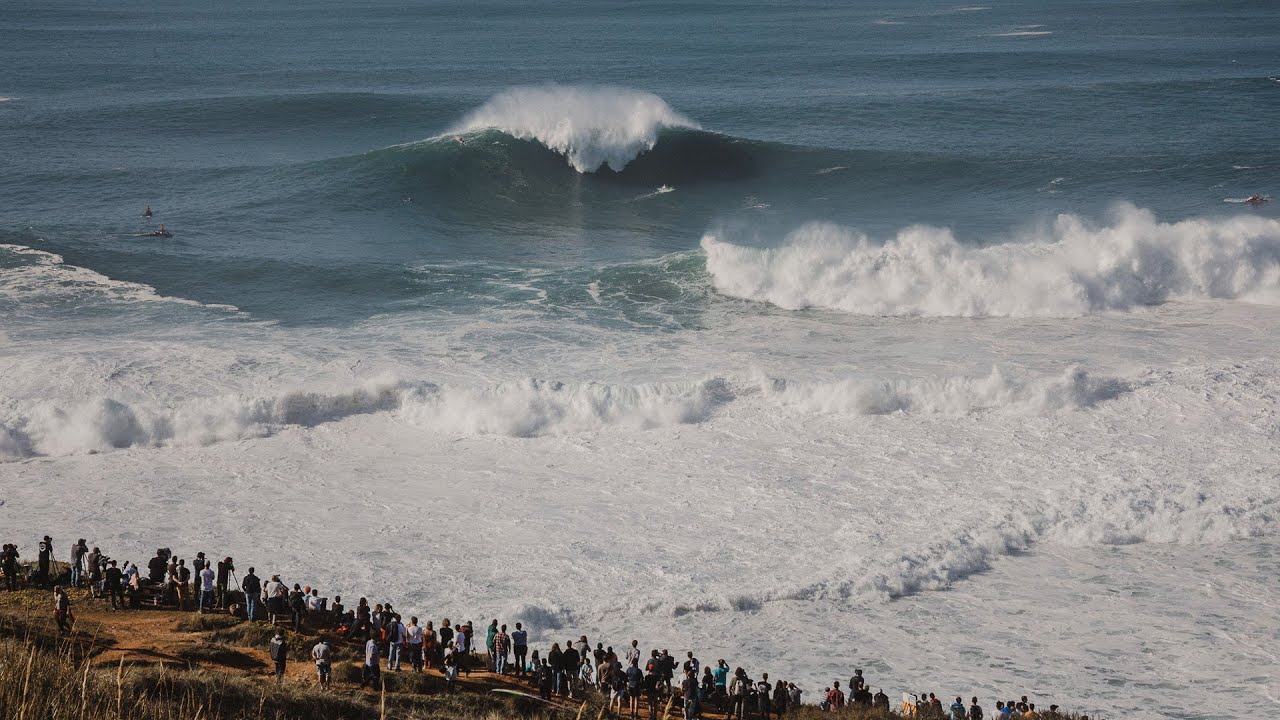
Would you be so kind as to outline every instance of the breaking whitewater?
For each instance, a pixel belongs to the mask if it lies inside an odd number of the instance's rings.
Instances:
[[[491,271],[469,312],[394,312],[339,327],[288,327],[227,306],[202,305],[68,264],[38,244],[0,246],[0,375],[0,494],[6,535],[86,537],[125,560],[142,560],[157,544],[227,555],[340,595],[372,594],[416,613],[527,622],[541,642],[587,633],[620,647],[632,638],[675,651],[689,647],[801,681],[809,695],[858,666],[888,692],[949,687],[980,695],[1022,693],[1113,718],[1245,714],[1267,690],[1280,614],[1274,597],[1276,501],[1280,223],[1257,217],[1165,219],[1123,204],[1109,218],[1066,217],[978,245],[960,243],[947,228],[913,226],[879,239],[853,228],[809,222],[778,238],[707,227],[698,249],[632,264]],[[510,124],[510,108],[570,106],[575,97],[500,96],[434,145],[460,145],[493,129],[556,150],[576,172],[620,168],[659,143],[663,129],[696,127],[653,96],[622,93],[568,128],[538,121]],[[482,271],[472,267],[416,267],[426,283]]]

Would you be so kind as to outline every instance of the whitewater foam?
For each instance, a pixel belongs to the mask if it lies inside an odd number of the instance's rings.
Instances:
[[[1161,303],[1171,299],[1234,299],[1271,304],[1280,303],[1280,221],[1254,217],[1158,222],[1150,212],[1126,205],[1115,210],[1111,225],[1095,228],[1077,216],[1061,215],[1047,232],[1034,234],[1020,241],[978,248],[961,244],[947,228],[910,226],[882,245],[857,231],[829,224],[810,223],[789,234],[779,248],[757,248],[732,244],[710,232],[701,241],[715,289],[728,296],[771,303],[786,309],[821,307],[868,315],[1071,317]]]
[[[437,434],[460,436],[492,435],[521,438],[595,433],[611,427],[630,432],[704,422],[729,404],[759,398],[794,415],[824,414],[870,416],[895,413],[960,415],[988,412],[1040,415],[1088,408],[1131,390],[1129,384],[1117,378],[1094,378],[1081,368],[1070,368],[1060,377],[1014,378],[995,368],[987,378],[957,377],[880,380],[860,378],[835,381],[791,381],[779,378],[730,379],[718,377],[686,382],[623,384],[548,381],[531,378],[478,386],[378,378],[351,387],[328,390],[297,389],[270,395],[232,394],[192,398],[171,404],[157,404],[145,399],[126,401],[104,395],[73,402],[10,399],[0,406],[0,461],[94,453],[136,447],[197,446],[273,435],[288,427],[314,427],[358,415],[388,413],[397,420]]]
[[[9,267],[0,267],[0,296],[22,304],[79,299],[89,296],[116,302],[155,302],[172,303],[238,313],[238,307],[222,304],[205,304],[181,297],[161,295],[152,287],[145,284],[114,279],[86,268],[66,264],[63,257],[57,254],[22,245],[0,244],[0,250],[35,261]]]
[[[915,378],[881,381],[848,379],[830,383],[812,382],[795,383],[782,380],[762,381],[762,387],[769,398],[783,406],[808,412],[874,415],[897,413],[915,413],[960,415],[997,410],[1010,413],[1043,414],[1091,407],[1130,390],[1130,385],[1119,378],[1095,378],[1082,368],[1072,366],[1062,376],[1021,380],[1008,377],[997,367],[985,379],[960,376],[933,378]]]
[[[548,148],[565,156],[571,166],[581,173],[593,172],[606,165],[614,171],[621,171],[634,158],[655,146],[660,131],[667,128],[699,128],[695,122],[675,111],[661,98],[651,93],[615,87],[547,86],[532,88],[517,88],[501,93],[470,114],[446,135],[461,135],[493,128],[519,139],[536,141]]]

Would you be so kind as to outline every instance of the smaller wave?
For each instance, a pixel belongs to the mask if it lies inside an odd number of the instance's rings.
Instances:
[[[10,96],[0,96],[0,102],[11,102],[15,101],[19,99],[18,97]]]
[[[530,378],[483,386],[448,385],[383,378],[332,391],[303,389],[263,396],[231,395],[190,398],[171,404],[121,400],[105,396],[69,403],[9,400],[0,403],[0,462],[34,457],[88,454],[122,449],[204,445],[273,435],[291,427],[309,428],[361,415],[388,413],[397,420],[431,432],[450,435],[493,435],[524,438],[592,433],[611,428],[642,430],[706,422],[725,406],[741,401],[789,410],[800,415],[968,414],[990,412],[1045,414],[1086,409],[1129,391],[1130,385],[1116,378],[1095,378],[1074,367],[1059,377],[1014,379],[995,369],[988,378],[949,377],[881,381],[861,379],[832,382],[712,378],[694,381],[623,384],[548,381]]]
[[[701,241],[714,289],[727,296],[770,303],[785,309],[828,308],[865,315],[1071,317],[1157,304],[1173,299],[1236,299],[1269,304],[1280,303],[1280,221],[1256,217],[1235,217],[1219,220],[1191,219],[1173,223],[1159,223],[1151,213],[1126,204],[1117,208],[1110,226],[1093,227],[1075,215],[1060,215],[1048,233],[1032,235],[1027,241],[980,247],[962,245],[948,229],[923,226],[908,227],[884,244],[877,244],[861,232],[816,222],[792,232],[778,248],[758,248],[732,244],[710,232]]]
[[[462,135],[493,129],[523,140],[533,140],[566,157],[570,165],[580,173],[593,172],[606,165],[618,173],[640,154],[653,148],[662,129],[699,128],[695,122],[675,111],[661,98],[651,93],[622,88],[547,86],[536,88],[518,88],[499,94],[470,114],[447,134]]]
[[[1025,30],[1018,30],[991,34],[990,37],[1007,37],[1011,38],[1030,37],[1036,37],[1052,35],[1053,31]]]
[[[702,421],[734,395],[727,382],[721,379],[684,383],[659,383],[633,386],[590,383],[567,383],[530,379],[484,387],[441,386],[431,383],[382,379],[335,392],[300,390],[269,396],[230,395],[192,399],[170,406],[100,397],[67,405],[42,401],[21,407],[15,400],[0,406],[0,460],[12,461],[39,456],[63,456],[132,448],[205,445],[273,435],[288,427],[312,427],[360,415],[393,411],[399,419],[437,432],[459,434],[492,434],[526,438],[601,430],[609,426],[643,429]]]
[[[92,296],[118,302],[157,302],[181,304],[230,312],[239,312],[238,308],[229,305],[205,304],[193,300],[159,294],[150,285],[113,279],[89,269],[66,264],[63,257],[57,254],[21,245],[0,244],[0,251],[7,251],[19,261],[15,264],[0,265],[0,297],[22,303],[63,301]]]
[[[782,406],[812,413],[875,415],[910,413],[959,415],[994,411],[1038,415],[1089,408],[1099,403],[1115,398],[1131,389],[1127,382],[1114,378],[1094,378],[1081,367],[1071,367],[1058,377],[1036,378],[1026,381],[1009,378],[996,367],[987,378],[955,377],[905,379],[889,381],[845,380],[832,383],[790,383],[783,380],[769,380],[761,383],[766,396]]]

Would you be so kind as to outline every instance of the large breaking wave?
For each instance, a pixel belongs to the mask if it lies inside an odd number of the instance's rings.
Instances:
[[[655,146],[660,131],[673,128],[698,128],[698,124],[672,109],[663,99],[651,93],[621,88],[547,86],[535,88],[517,88],[501,93],[467,116],[450,134],[461,135],[487,130],[497,130],[522,140],[533,140],[564,156],[579,173],[593,172],[606,165],[618,173],[639,155]]]
[[[1152,213],[1126,204],[1115,210],[1110,224],[1097,227],[1074,215],[1060,215],[1048,231],[1005,244],[980,247],[961,244],[947,228],[911,226],[880,244],[858,231],[828,224],[808,224],[792,232],[778,248],[759,248],[733,244],[711,232],[700,242],[715,289],[728,296],[771,303],[785,309],[828,308],[861,314],[895,316],[1032,316],[1071,317],[1161,303],[1171,299],[1235,299],[1272,304],[1280,302],[1280,221],[1256,217],[1199,218],[1170,223],[1159,222]]]

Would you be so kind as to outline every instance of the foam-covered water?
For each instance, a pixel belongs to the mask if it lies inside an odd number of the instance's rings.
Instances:
[[[436,0],[402,8],[351,6],[332,0],[260,8],[237,1],[211,6],[177,2],[160,17],[150,5],[18,4],[0,20],[0,347],[0,535],[28,546],[38,535],[82,537],[132,561],[159,545],[233,555],[334,592],[368,594],[420,613],[524,620],[541,642],[566,633],[684,649],[798,680],[809,694],[863,666],[877,688],[1001,697],[1024,695],[1107,717],[1233,717],[1267,711],[1279,694],[1268,648],[1278,622],[1267,594],[1275,569],[1280,230],[1273,206],[1222,201],[1272,192],[1280,157],[1272,142],[1280,18],[1272,7],[1158,3],[927,7],[902,0],[850,6],[580,3],[487,9]],[[175,237],[148,237],[162,221]]]
[[[1047,231],[989,246],[963,245],[946,229],[923,226],[908,227],[882,243],[854,230],[825,224],[809,224],[789,233],[778,247],[739,247],[709,233],[701,243],[716,290],[732,296],[768,302],[789,309],[820,307],[873,315],[1068,317],[1154,305],[1173,299],[1230,299],[1273,304],[1280,301],[1280,221],[1256,217],[1194,218],[1172,223],[1160,222],[1149,212],[1122,205],[1108,225],[1097,227],[1074,215],[1060,215]]]

